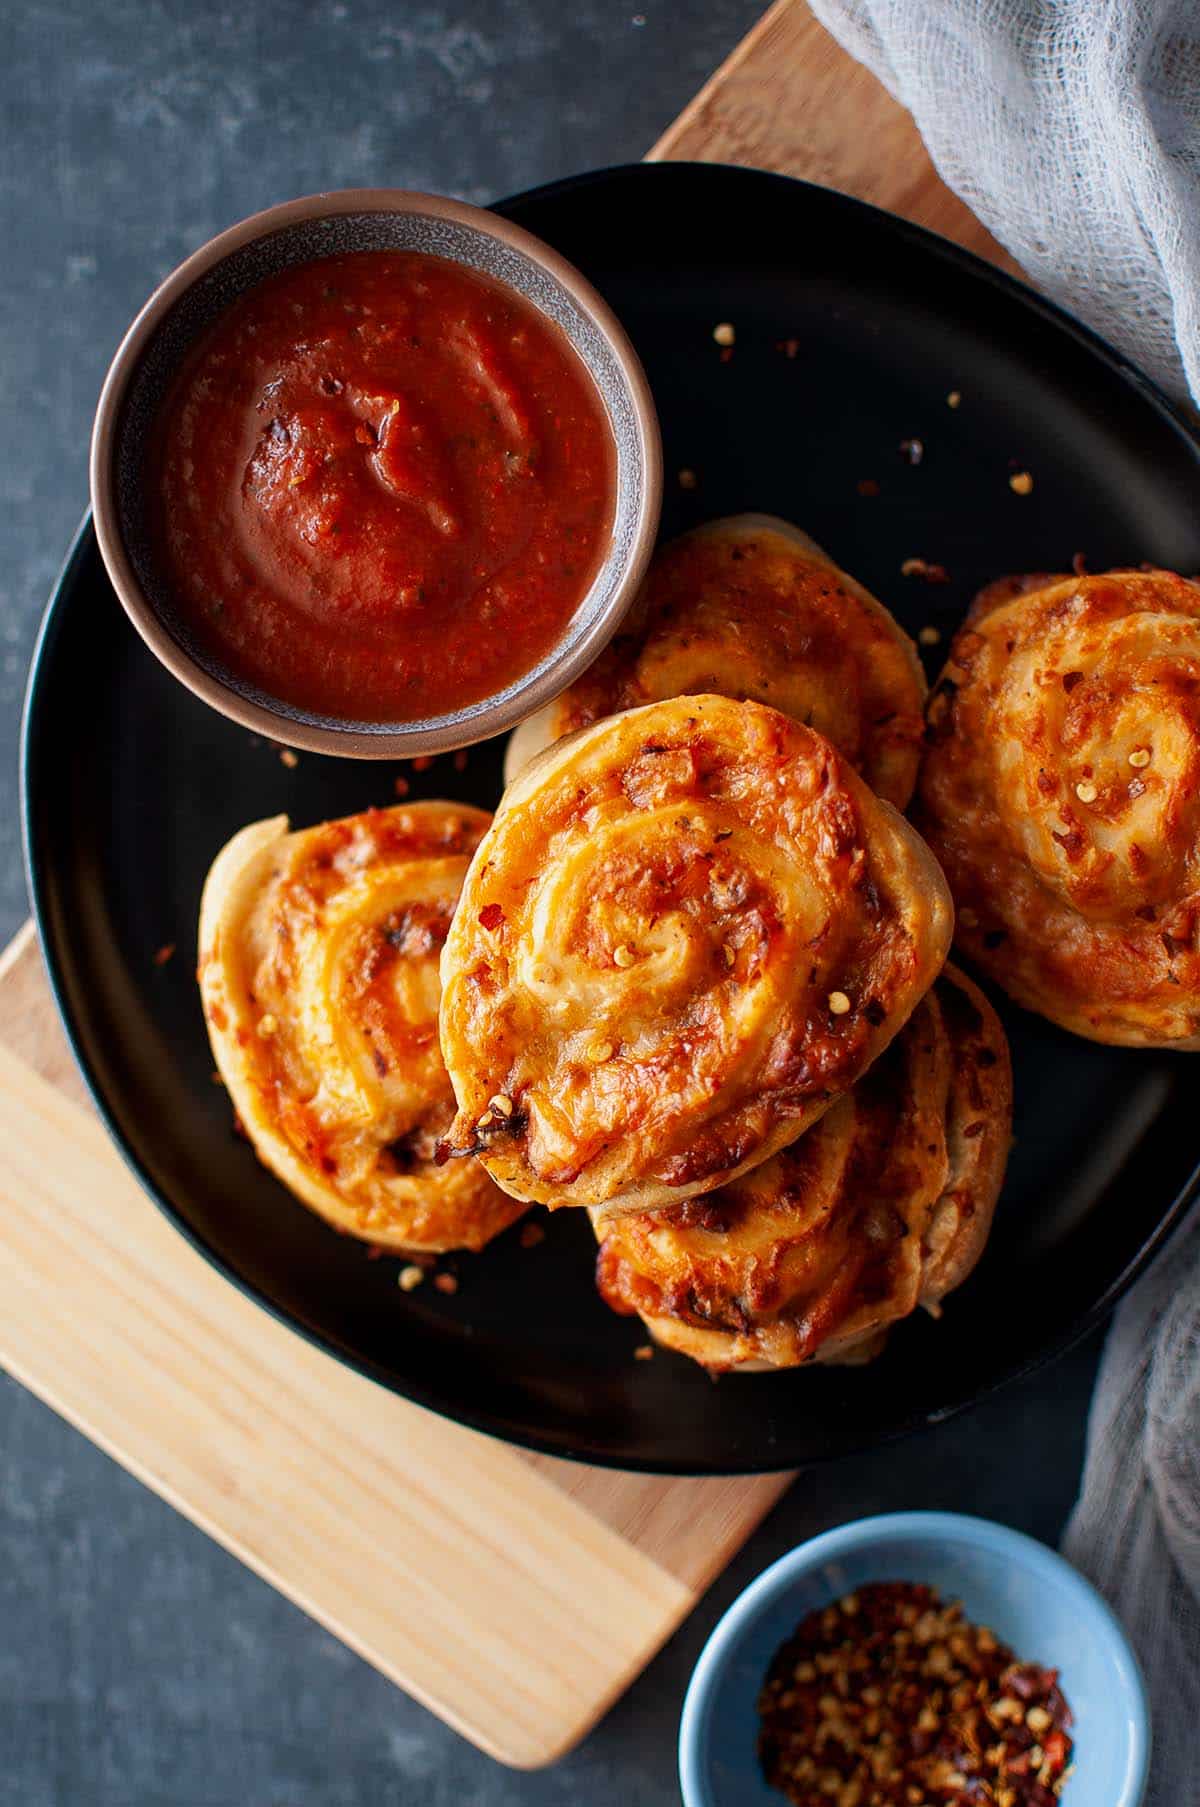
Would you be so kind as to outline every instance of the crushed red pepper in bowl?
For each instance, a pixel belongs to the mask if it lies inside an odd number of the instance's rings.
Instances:
[[[799,1807],[1052,1807],[1060,1799],[1072,1756],[1071,1715],[1054,1670],[1021,1661],[990,1630],[968,1621],[960,1603],[945,1604],[931,1586],[906,1582],[872,1583],[809,1615],[774,1656],[760,1699],[759,1754],[766,1780]]]

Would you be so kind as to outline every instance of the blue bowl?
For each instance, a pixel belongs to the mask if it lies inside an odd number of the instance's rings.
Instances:
[[[1146,1697],[1138,1665],[1120,1624],[1102,1598],[1064,1559],[1030,1537],[992,1522],[956,1514],[913,1512],[858,1520],[809,1540],[770,1566],[728,1609],[703,1650],[686,1695],[680,1730],[680,1779],[685,1807],[778,1807],[784,1797],[763,1780],[756,1749],[759,1693],[774,1652],[810,1612],[871,1581],[906,1580],[929,1583],[948,1601],[961,1599],[968,1617],[991,1628],[1021,1659],[1055,1667],[1074,1717],[1075,1769],[1064,1790],[1064,1807],[1139,1807],[1145,1788],[1150,1742]]]

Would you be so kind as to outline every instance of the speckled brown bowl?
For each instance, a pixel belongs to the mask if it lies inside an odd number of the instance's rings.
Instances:
[[[662,500],[661,444],[654,403],[639,359],[614,313],[576,269],[539,239],[496,214],[453,200],[388,188],[318,194],[267,209],[213,238],[175,270],[146,302],[118,349],[100,395],[91,448],[91,496],[98,542],[110,578],[129,617],[159,661],[199,697],[237,722],[292,746],[343,756],[392,759],[449,750],[504,732],[566,688],[605,646],[632,600],[653,548]],[[593,376],[617,447],[612,545],[559,643],[537,666],[500,692],[445,716],[385,722],[342,720],[297,709],[233,675],[194,641],[154,557],[147,527],[144,458],[147,435],[170,381],[193,342],[241,293],[284,268],[340,253],[392,249],[416,250],[448,258],[506,283],[561,328]]]

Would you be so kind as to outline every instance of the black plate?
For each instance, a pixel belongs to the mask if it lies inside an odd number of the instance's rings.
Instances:
[[[231,1132],[228,1098],[216,1085],[192,974],[200,884],[214,852],[244,822],[286,809],[296,826],[392,800],[395,768],[302,755],[297,767],[200,704],[160,669],[125,621],[85,528],[51,603],[29,690],[24,772],[29,867],[38,920],[60,1006],[99,1108],[137,1175],[181,1229],[237,1283],[329,1350],[422,1404],[511,1440],[600,1463],[693,1472],[769,1470],[831,1457],[944,1418],[1065,1347],[1103,1314],[1163,1239],[1195,1187],[1196,1119],[1188,1061],[1091,1047],[1005,1006],[1017,1073],[1017,1140],[993,1238],[978,1271],[934,1322],[905,1324],[874,1367],[712,1381],[680,1358],[635,1362],[641,1327],[611,1315],[592,1291],[593,1240],[581,1213],[559,1212],[540,1248],[524,1250],[512,1231],[481,1256],[460,1258],[458,1296],[398,1290],[394,1261],[374,1261],[295,1204]],[[736,509],[772,510],[799,522],[894,609],[908,628],[955,624],[976,586],[1003,572],[1062,568],[1081,550],[1094,568],[1149,559],[1187,572],[1200,568],[1200,445],[1142,376],[1055,309],[953,246],[843,196],[772,176],[708,165],[623,168],[540,189],[501,208],[573,258],[618,309],[644,358],[662,415],[667,469],[666,533]],[[500,745],[476,747],[461,774],[447,757],[414,781],[413,795],[453,795],[492,805],[499,793]],[[898,574],[909,555],[944,563],[953,581],[937,588]],[[735,353],[723,361],[711,333],[720,320],[736,325]],[[1007,479],[1016,466],[1034,473],[1033,495],[1014,496]],[[921,465],[906,464],[898,443],[915,435],[925,443]],[[160,968],[153,954],[169,941],[180,951]],[[677,486],[681,467],[697,473],[694,490]]]

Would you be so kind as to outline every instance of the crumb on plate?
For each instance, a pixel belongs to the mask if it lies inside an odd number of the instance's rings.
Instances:
[[[909,557],[902,562],[900,569],[903,577],[919,577],[930,583],[945,583],[949,581],[949,573],[943,565],[917,557]]]

